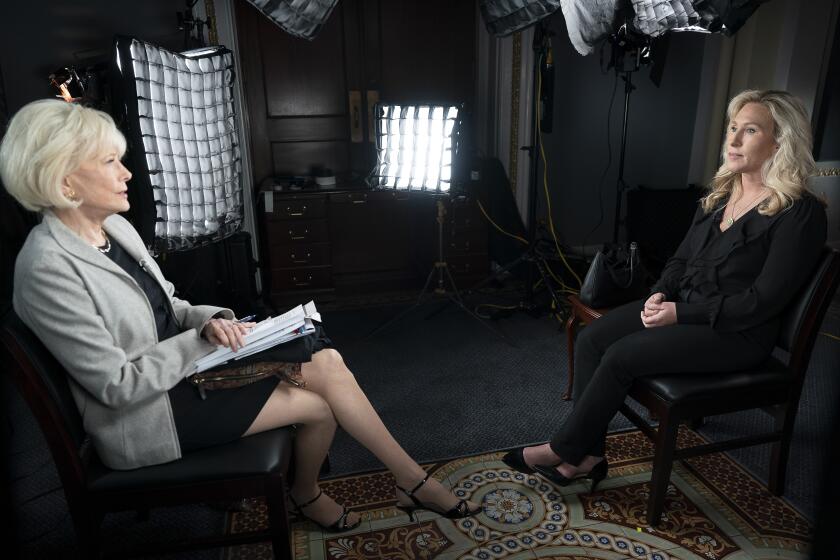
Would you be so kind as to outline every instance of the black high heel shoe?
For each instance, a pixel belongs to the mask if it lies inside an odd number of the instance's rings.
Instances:
[[[398,503],[395,506],[406,513],[413,522],[415,520],[414,513],[416,510],[423,509],[437,513],[449,519],[459,519],[469,517],[483,511],[481,506],[474,510],[470,510],[467,504],[467,500],[462,499],[448,511],[444,511],[435,504],[423,502],[416,498],[415,493],[427,482],[429,475],[427,474],[413,489],[407,490],[396,484],[396,488],[410,498],[414,505],[406,505]]]
[[[533,467],[538,473],[558,486],[566,486],[579,480],[591,479],[590,493],[594,492],[596,487],[601,480],[605,479],[608,471],[608,463],[606,457],[602,461],[597,464],[587,473],[581,473],[570,478],[564,477],[554,466],[536,465]]]
[[[361,523],[361,518],[355,523],[351,525],[347,525],[347,517],[350,512],[346,507],[342,505],[342,513],[335,522],[328,526],[324,525],[317,521],[305,515],[302,510],[306,507],[311,505],[322,496],[323,490],[319,489],[319,493],[312,499],[300,505],[299,506],[290,493],[289,497],[298,514],[307,519],[315,523],[324,530],[332,532],[343,532],[352,530],[358,527]]]
[[[535,471],[525,462],[524,455],[524,448],[518,448],[508,452],[502,457],[502,461],[511,468],[519,472],[526,474],[533,474]]]

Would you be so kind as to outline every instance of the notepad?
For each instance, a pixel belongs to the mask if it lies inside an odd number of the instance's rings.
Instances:
[[[258,323],[244,337],[246,344],[235,353],[230,347],[219,346],[215,351],[195,361],[195,372],[199,373],[233,360],[238,360],[297,338],[315,332],[314,322],[322,322],[313,300],[303,305],[299,305],[276,317],[270,317]]]

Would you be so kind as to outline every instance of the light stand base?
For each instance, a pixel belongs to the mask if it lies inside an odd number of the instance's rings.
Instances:
[[[465,305],[443,254],[443,227],[446,210],[442,200],[438,199],[437,204],[438,244],[438,259],[433,265],[428,275],[424,285],[416,301],[413,305],[370,332],[366,337],[370,337],[385,330],[398,321],[409,314],[422,304],[427,295],[439,299],[445,298],[456,305],[463,311],[499,337],[508,344],[515,347],[516,345],[512,342],[501,332],[488,323],[472,311]],[[434,276],[438,276],[436,285],[432,288]],[[447,290],[447,283],[451,288]]]

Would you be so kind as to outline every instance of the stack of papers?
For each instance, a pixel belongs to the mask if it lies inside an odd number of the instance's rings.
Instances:
[[[321,322],[321,318],[315,307],[315,302],[311,301],[303,305],[298,306],[277,317],[270,317],[260,322],[244,337],[246,344],[236,352],[227,347],[220,346],[213,352],[201,358],[196,361],[196,373],[202,372],[229,361],[243,358],[302,336],[308,335],[316,330],[313,321]]]

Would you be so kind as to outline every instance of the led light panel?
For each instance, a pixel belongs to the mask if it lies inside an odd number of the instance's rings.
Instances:
[[[232,87],[234,79],[232,52],[222,46],[177,53],[131,38],[117,38],[115,61],[124,96],[125,118],[123,124],[130,146],[128,164],[134,175],[129,193],[136,224],[147,243],[157,252],[185,250],[223,238],[241,229],[243,217],[240,152],[237,139]],[[153,228],[148,221],[153,206]],[[152,228],[154,239],[148,240]]]
[[[371,176],[371,183],[373,187],[386,189],[449,192],[452,184],[454,155],[457,151],[460,128],[459,111],[458,106],[422,105],[391,105],[381,104],[376,106],[376,134],[377,164]]]

